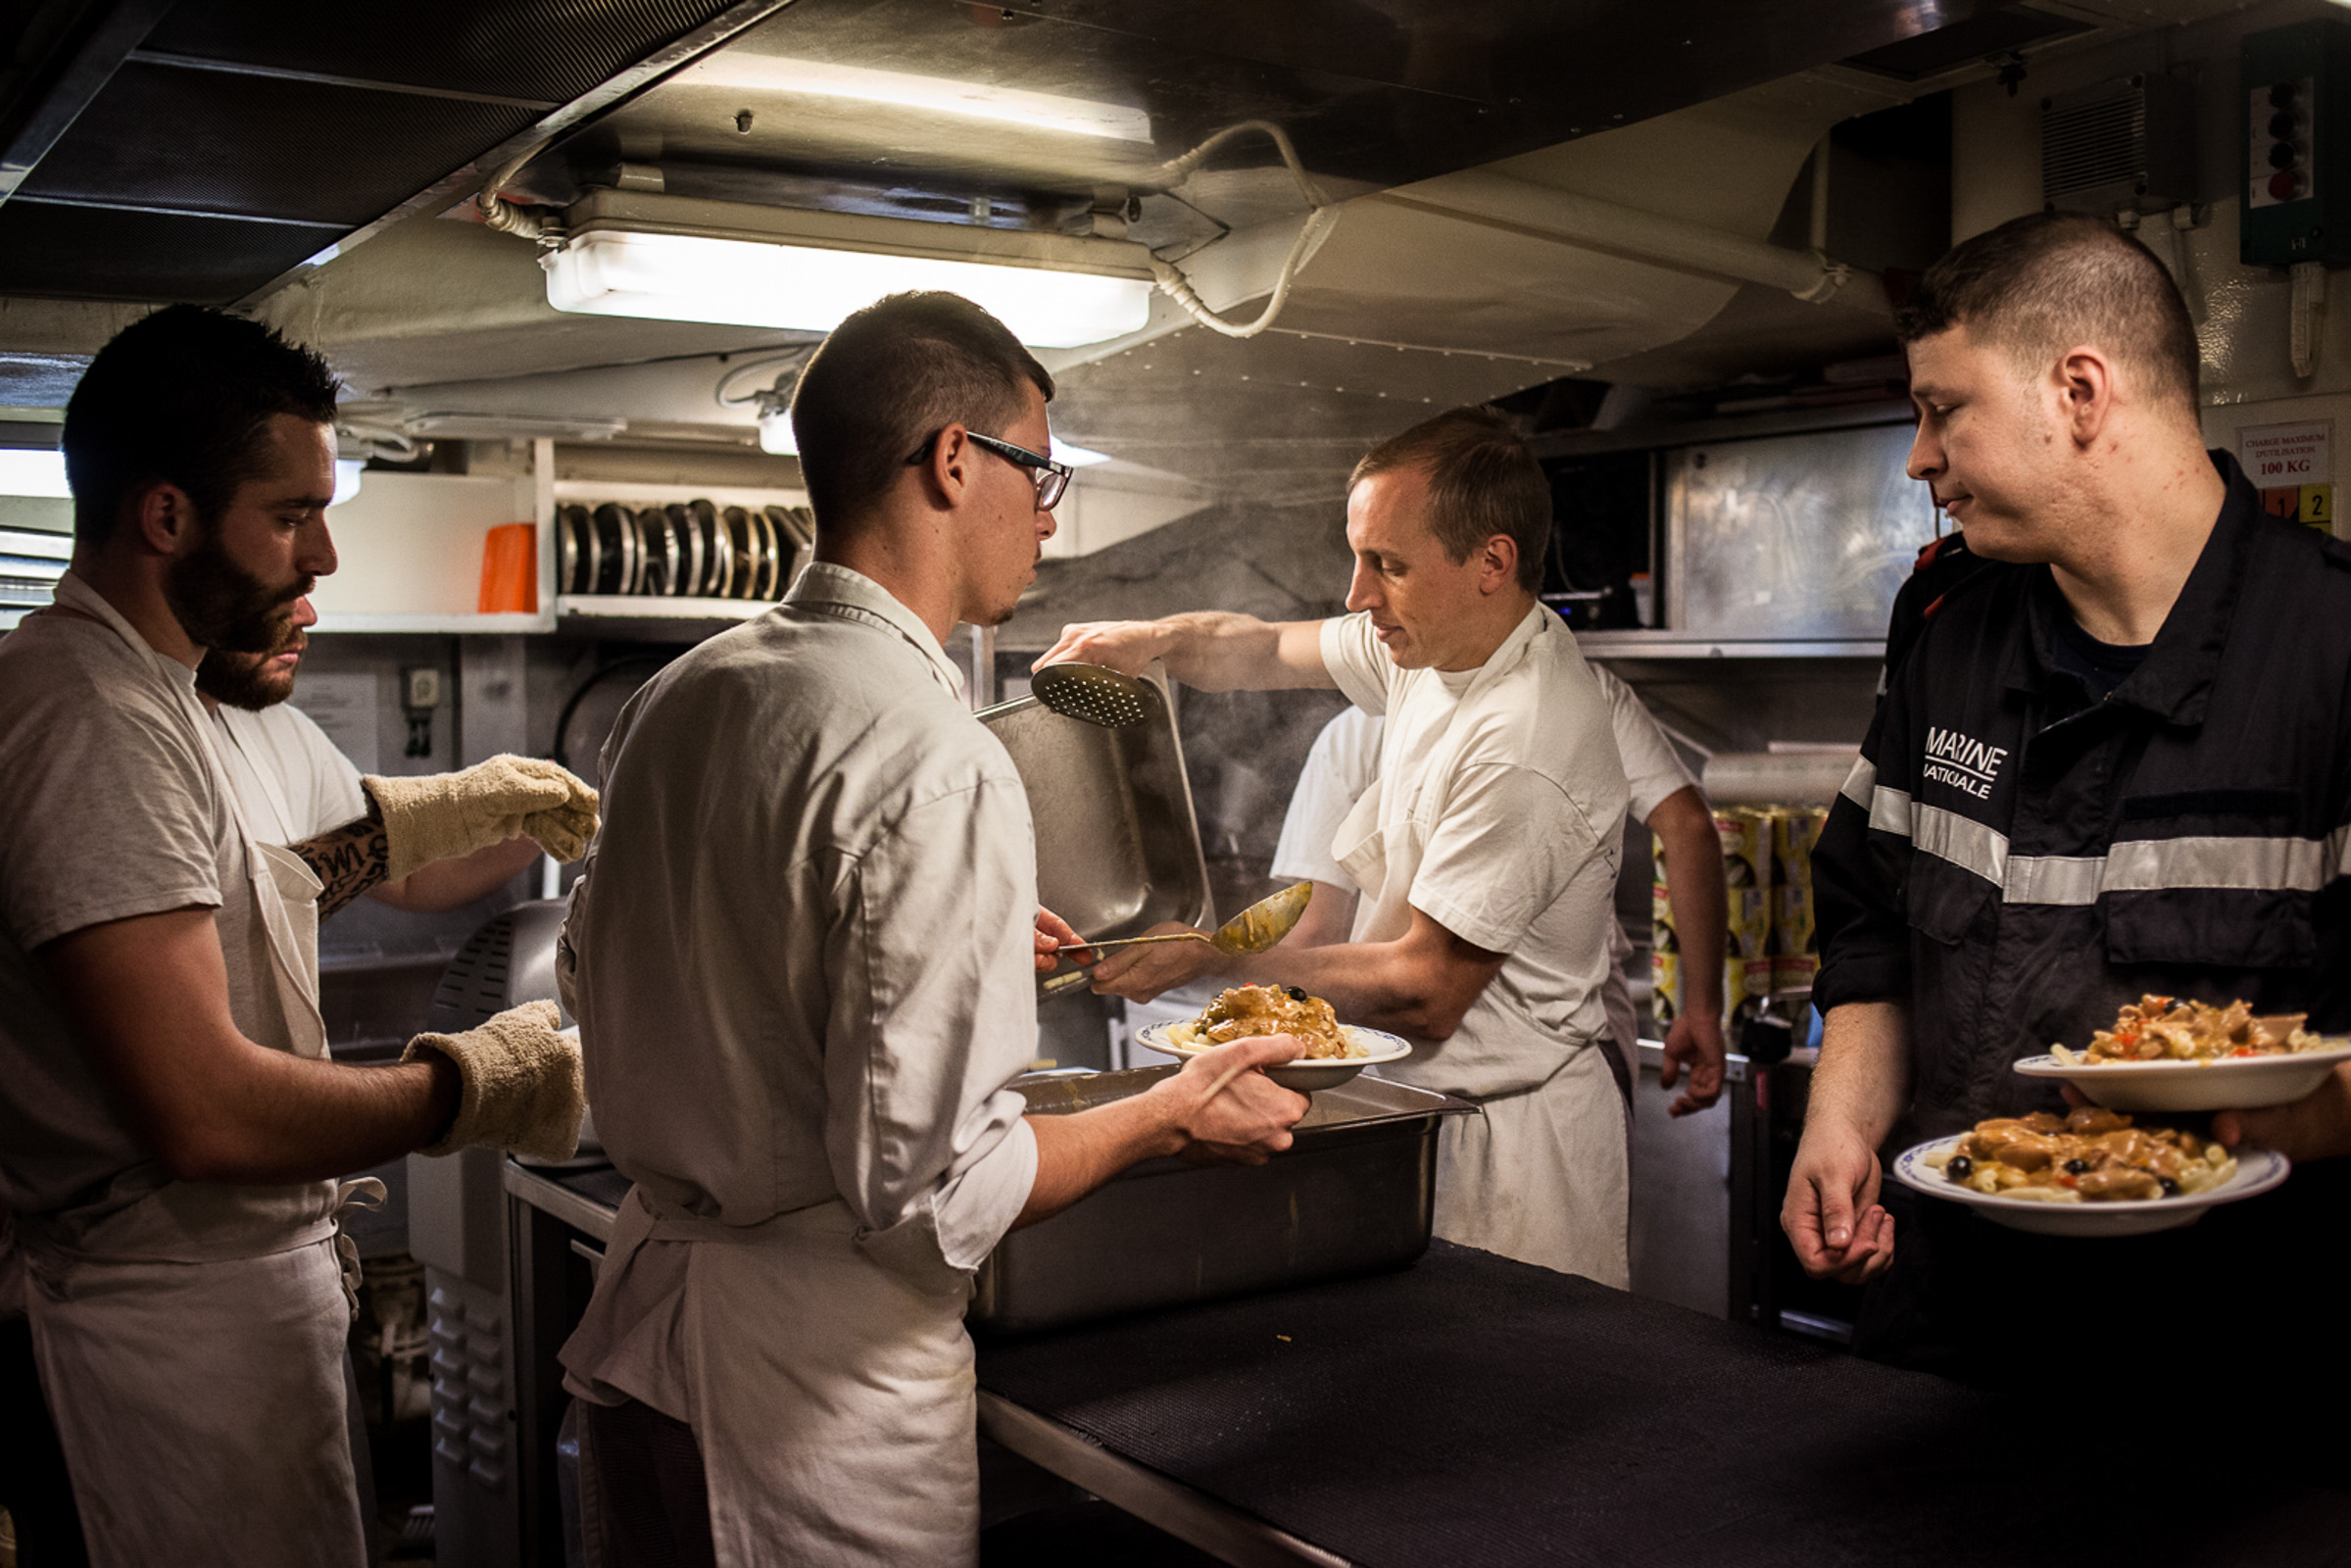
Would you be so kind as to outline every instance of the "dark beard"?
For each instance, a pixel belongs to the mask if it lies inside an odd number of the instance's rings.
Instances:
[[[208,524],[198,547],[168,569],[163,586],[166,601],[191,641],[203,648],[242,654],[268,654],[282,649],[290,632],[293,603],[316,584],[310,576],[284,591],[277,590],[234,562],[222,548],[217,527]]]
[[[257,713],[291,697],[292,681],[275,679],[269,676],[269,657],[226,653],[215,648],[205,654],[196,675],[196,689],[220,704]],[[282,646],[271,653],[285,651]]]

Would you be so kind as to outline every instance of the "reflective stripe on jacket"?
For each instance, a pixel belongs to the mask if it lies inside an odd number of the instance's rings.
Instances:
[[[2055,1042],[2080,1046],[2142,991],[2253,1004],[2257,1012],[2310,1012],[2314,1028],[2351,1025],[2351,550],[2311,530],[2268,518],[2231,457],[2213,454],[2229,489],[2214,531],[2144,662],[2101,704],[2051,662],[2051,643],[2069,611],[2046,565],[1935,562],[1897,602],[1885,687],[1867,742],[1813,856],[1824,961],[1815,996],[1822,1007],[1872,1000],[1907,1001],[1913,1009],[1916,1135],[1939,1136],[1988,1116],[2058,1106],[2054,1092],[2008,1069]]]

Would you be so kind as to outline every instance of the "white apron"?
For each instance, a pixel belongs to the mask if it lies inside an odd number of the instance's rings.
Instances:
[[[593,1304],[563,1354],[573,1393],[609,1405],[630,1396],[693,1428],[706,1471],[712,1538],[719,1568],[865,1565],[875,1568],[955,1568],[975,1562],[979,1525],[975,1377],[971,1344],[962,1324],[970,1288],[926,1293],[871,1260],[854,1242],[857,1221],[840,1200],[777,1216],[757,1227],[733,1227],[673,1210],[634,1186],[620,1209]],[[650,1363],[659,1371],[606,1384],[601,1366]],[[664,1306],[646,1315],[612,1306],[650,1296]],[[599,1504],[585,1499],[582,1513],[593,1520]]]
[[[316,1222],[295,1225],[281,1245],[251,1255],[211,1256],[196,1235],[184,1258],[171,1261],[172,1183],[69,1243],[29,1216],[16,1216],[12,1253],[0,1262],[0,1299],[22,1292],[38,1369],[67,1459],[92,1563],[98,1568],[360,1568],[368,1558],[351,1445],[345,1365],[353,1300],[356,1248]],[[245,845],[250,892],[268,934],[273,981],[293,1054],[323,1059],[327,1041],[317,998],[318,879],[291,851],[256,841],[195,697],[182,693],[192,725]],[[338,1189],[332,1213],[382,1196],[381,1184],[366,1178]]]
[[[1627,1110],[1614,1074],[1593,1042],[1546,1050],[1479,1037],[1487,1018],[1475,1007],[1452,1037],[1443,1043],[1414,1040],[1415,1055],[1384,1075],[1476,1100],[1484,1114],[1444,1118],[1435,1200],[1435,1233],[1446,1240],[1629,1289],[1629,1170]],[[1333,847],[1336,859],[1361,889],[1351,940],[1376,943],[1401,939],[1412,926],[1410,894],[1465,743],[1458,720],[1526,653],[1535,633],[1525,621],[1476,674],[1444,718],[1405,710],[1434,699],[1425,685],[1388,714],[1380,773],[1339,828]]]

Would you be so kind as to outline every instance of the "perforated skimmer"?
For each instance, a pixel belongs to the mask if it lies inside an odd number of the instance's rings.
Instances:
[[[1146,682],[1106,667],[1083,662],[1070,662],[1049,664],[1033,672],[1031,693],[1053,712],[1106,728],[1122,728],[1142,721],[1151,710],[1145,700]]]

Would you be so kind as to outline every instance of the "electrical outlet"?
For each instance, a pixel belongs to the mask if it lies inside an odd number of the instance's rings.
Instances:
[[[410,667],[404,671],[404,707],[411,710],[428,710],[438,707],[441,700],[441,672],[436,666]]]

